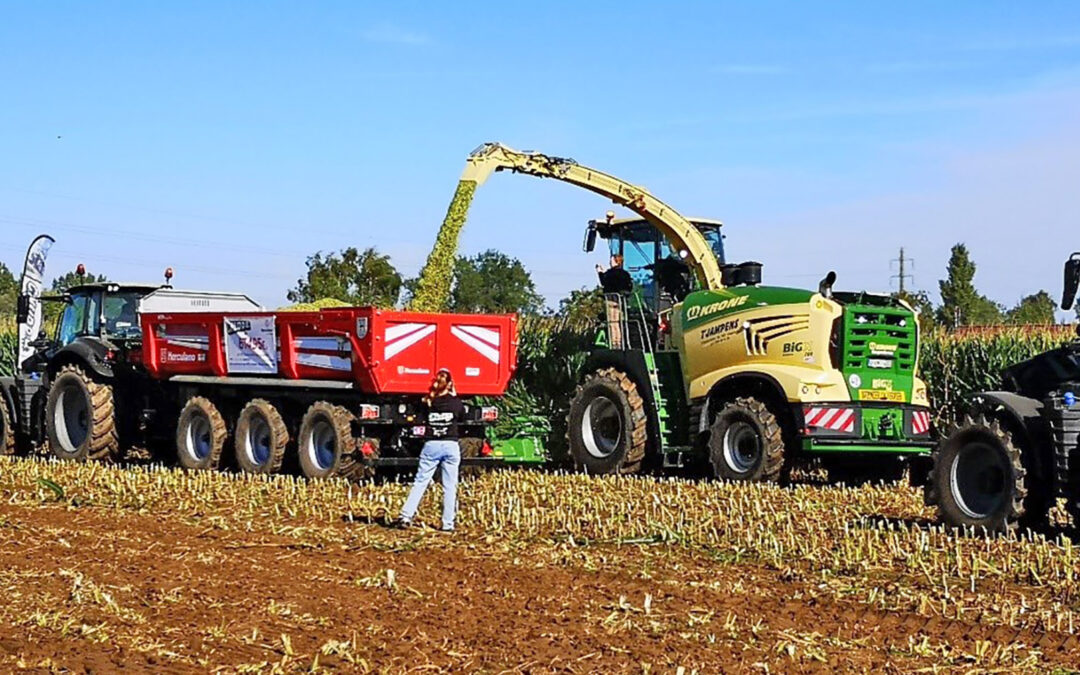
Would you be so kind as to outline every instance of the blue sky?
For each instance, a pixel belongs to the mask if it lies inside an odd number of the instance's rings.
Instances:
[[[1042,287],[1058,295],[1061,263],[1080,241],[1072,236],[1080,223],[1080,4],[1064,2],[754,3],[504,3],[218,2],[168,3],[0,2],[0,260],[15,270],[32,235],[45,230],[57,238],[49,271],[62,272],[80,262],[115,279],[156,279],[167,264],[177,269],[177,285],[247,291],[268,305],[280,305],[311,252],[376,245],[407,274],[415,274],[429,249],[469,150],[488,140],[570,157],[647,187],[686,214],[724,219],[730,259],[760,259],[768,283],[808,286],[834,268],[841,288],[889,289],[890,263],[902,245],[915,261],[914,286],[935,292],[952,244],[966,241],[979,267],[977,285],[1007,305]],[[464,254],[494,247],[523,260],[551,305],[570,290],[593,282],[593,258],[579,251],[583,224],[611,207],[603,199],[568,186],[519,176],[495,175],[478,193],[461,243]]]

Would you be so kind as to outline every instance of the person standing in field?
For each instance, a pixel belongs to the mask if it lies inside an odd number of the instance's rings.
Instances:
[[[443,505],[441,531],[452,532],[455,524],[457,483],[461,458],[458,425],[464,421],[465,407],[456,392],[450,370],[443,368],[438,371],[431,384],[428,396],[424,398],[426,420],[425,443],[420,455],[418,471],[408,497],[394,526],[400,528],[409,528],[437,467],[442,467]]]

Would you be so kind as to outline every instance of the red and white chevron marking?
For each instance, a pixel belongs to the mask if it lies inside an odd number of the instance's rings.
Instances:
[[[929,433],[931,424],[931,416],[929,411],[916,411],[912,413],[912,432],[917,435],[921,435]]]
[[[823,429],[849,433],[855,430],[855,412],[852,408],[806,407],[804,411],[804,418],[806,427],[812,430],[817,429]]]

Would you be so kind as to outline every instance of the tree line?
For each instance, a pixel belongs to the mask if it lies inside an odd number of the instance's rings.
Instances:
[[[459,256],[454,261],[449,311],[463,313],[507,313],[560,315],[574,321],[595,320],[602,312],[602,297],[599,287],[574,289],[554,307],[548,307],[536,288],[530,273],[521,261],[493,249],[470,256]],[[371,247],[362,250],[349,247],[337,252],[318,252],[306,258],[306,272],[285,295],[290,303],[305,303],[333,299],[352,305],[372,305],[388,308],[406,306],[418,280],[403,276],[388,256]],[[1015,306],[1008,307],[981,294],[975,286],[976,265],[965,245],[959,242],[952,248],[944,279],[939,280],[940,303],[935,305],[925,291],[897,293],[920,310],[920,322],[924,328],[941,327],[948,329],[971,326],[1054,324],[1056,304],[1051,294],[1043,290],[1021,297]],[[7,266],[0,262],[0,317],[14,316],[19,282]],[[73,271],[52,279],[49,291],[59,293],[78,283],[106,281],[105,275],[77,276]],[[47,303],[46,314],[59,313],[59,306]]]

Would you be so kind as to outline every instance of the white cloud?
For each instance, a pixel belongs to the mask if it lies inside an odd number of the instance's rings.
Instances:
[[[389,23],[382,23],[371,27],[361,33],[363,39],[369,42],[410,46],[418,46],[430,43],[430,37],[423,33],[405,29]]]

